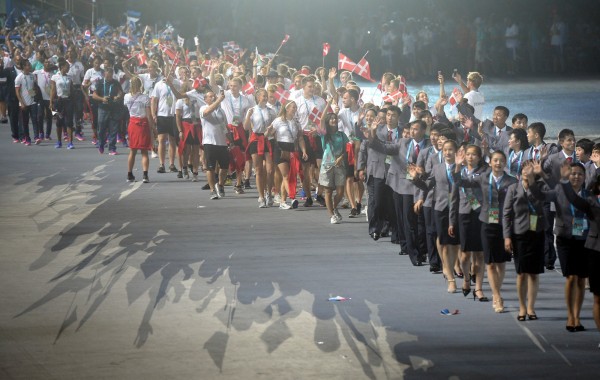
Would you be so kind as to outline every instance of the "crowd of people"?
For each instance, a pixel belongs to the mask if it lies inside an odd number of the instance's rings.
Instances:
[[[561,130],[557,144],[545,144],[545,124],[529,121],[524,113],[513,114],[501,104],[495,107],[492,120],[481,120],[485,98],[479,90],[484,78],[477,72],[469,72],[465,79],[456,71],[452,76],[456,89],[446,95],[446,77],[438,71],[439,95],[434,105],[424,91],[408,95],[403,76],[387,71],[381,79],[382,104],[366,101],[351,71],[302,66],[297,69],[228,43],[222,51],[202,51],[200,37],[195,39],[196,52],[190,52],[174,41],[153,38],[145,30],[138,42],[119,48],[120,38],[131,39],[129,25],[105,38],[83,34],[82,38],[66,39],[72,32],[61,26],[56,37],[37,38],[25,24],[17,44],[6,31],[7,50],[0,72],[0,117],[9,119],[13,141],[27,146],[55,139],[55,149],[75,149],[78,144],[96,144],[99,154],[117,155],[118,143],[129,148],[127,181],[136,181],[133,171],[138,151],[142,157],[143,182],[149,182],[149,156],[157,155],[157,175],[168,171],[196,182],[204,171],[211,200],[225,199],[225,187],[230,180],[237,195],[245,192],[254,173],[259,208],[291,209],[321,205],[327,208],[331,225],[341,223],[340,203],[348,201],[351,219],[366,213],[369,236],[375,241],[387,236],[416,267],[428,263],[431,273],[443,273],[449,293],[459,292],[481,302],[491,301],[485,294],[483,282],[486,272],[494,312],[504,312],[502,288],[507,262],[514,259],[519,303],[518,321],[538,319],[535,308],[540,274],[553,269],[558,256],[565,281],[568,332],[584,331],[580,318],[587,278],[594,297],[594,320],[600,328],[600,246],[598,235],[600,216],[600,145],[586,139],[576,140],[574,130]],[[445,112],[456,106],[459,119],[450,121]],[[84,119],[91,120],[91,131],[83,131]]]

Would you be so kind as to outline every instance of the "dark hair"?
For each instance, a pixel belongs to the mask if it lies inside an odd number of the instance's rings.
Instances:
[[[432,118],[432,115],[430,111],[428,110],[424,110],[420,112],[418,116],[418,119],[421,119],[425,117],[426,116],[431,116]]]
[[[528,120],[528,118],[525,114],[521,113],[518,113],[513,116],[512,121],[513,125],[517,120],[523,119]]]
[[[559,142],[565,139],[566,137],[571,136],[575,137],[573,130],[569,129],[564,129],[559,132],[558,137]]]
[[[483,153],[481,147],[478,146],[473,144],[467,144],[465,148],[465,152],[469,149],[475,149],[480,160],[483,158]]]
[[[355,99],[357,102],[359,99],[360,95],[358,91],[354,89],[348,89],[347,92],[349,95],[349,97]]]
[[[456,141],[452,139],[448,139],[450,140],[445,141],[442,147],[448,143],[451,143],[453,146],[455,150],[458,150],[458,145]]]
[[[465,108],[469,110],[471,114],[473,114],[475,109],[474,108],[471,104],[469,104],[467,100],[464,97],[461,101],[460,105],[463,109]]]
[[[526,150],[529,146],[527,137],[527,133],[522,129],[512,129],[510,133],[515,139],[519,141],[519,147],[521,151],[522,151]]]
[[[494,109],[494,111],[499,110],[497,111],[502,111],[508,119],[509,113],[509,109],[507,107],[503,106],[496,106]]]
[[[409,123],[409,126],[416,125],[414,124],[418,125],[421,130],[426,130],[427,126],[427,124],[422,120],[414,120],[413,122]]]
[[[585,138],[578,140],[576,144],[576,148],[578,147],[582,149],[583,149],[585,154],[591,154],[594,147],[594,142],[586,138]]]
[[[457,137],[456,132],[449,128],[445,128],[440,130],[439,134],[444,137],[448,139],[448,140],[452,140],[456,141],[457,139]]]
[[[528,130],[532,130],[539,135],[542,140],[544,139],[546,131],[545,125],[543,123],[539,122],[534,122],[528,126]]]
[[[430,133],[434,131],[441,132],[441,130],[446,129],[448,129],[447,125],[443,123],[437,122],[433,124],[430,130]]]
[[[401,113],[401,109],[397,106],[393,105],[391,105],[386,108],[386,113],[392,111],[390,112],[394,112],[398,115],[396,116],[400,116],[402,112]]]
[[[412,108],[414,109],[416,108],[424,110],[427,108],[425,103],[422,101],[415,101],[413,104]]]
[[[334,118],[338,118],[337,114],[336,114],[332,112],[326,114],[323,118],[321,125],[325,127],[324,143],[326,144],[328,143],[332,144],[332,137],[334,133],[333,128],[330,124],[330,120]],[[337,123],[335,126],[337,132]]]
[[[506,155],[503,151],[499,150],[495,150],[490,156],[490,158],[494,156],[496,154],[497,154],[501,155],[504,159],[506,162],[507,158]]]

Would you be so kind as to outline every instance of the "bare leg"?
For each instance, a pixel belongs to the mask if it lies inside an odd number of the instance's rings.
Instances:
[[[517,275],[517,279],[516,283],[519,305],[519,316],[525,316],[527,312],[527,307],[526,302],[528,290],[528,283],[527,274],[522,273]]]
[[[471,281],[470,276],[471,256],[471,252],[464,252],[460,249],[459,254],[459,259],[462,273],[464,274],[462,289],[466,290],[470,289],[470,285]]]
[[[168,134],[159,134],[158,137],[158,153],[160,166],[164,166],[165,164],[165,160],[166,142],[168,139]]]
[[[333,216],[333,208],[334,210],[332,195],[332,189],[333,188],[320,186],[321,187],[323,187],[323,192],[327,209],[330,217]]]
[[[281,199],[281,203],[285,203],[286,200],[289,193],[289,185],[288,181],[289,169],[289,165],[287,162],[283,162],[278,165],[278,167],[281,173],[282,178],[280,192]]]
[[[567,326],[576,326],[575,321],[574,307],[575,301],[575,289],[577,280],[577,276],[567,276],[565,284],[565,290],[564,288],[565,296],[565,301],[567,309]]]
[[[333,208],[337,208],[344,195],[344,186],[337,186],[336,189],[336,194],[333,200]]]
[[[581,325],[580,319],[580,315],[581,309],[583,303],[585,291],[585,278],[581,278],[577,277],[577,280],[575,286],[575,294],[573,307],[573,311],[575,326]]]
[[[530,315],[535,315],[535,304],[537,297],[539,286],[539,276],[536,274],[527,274],[527,313]]]
[[[142,168],[144,172],[147,172],[149,168],[149,151],[145,150],[141,150],[142,160]]]
[[[135,162],[135,158],[137,153],[137,149],[130,149],[130,151],[128,157],[128,172],[132,172]]]

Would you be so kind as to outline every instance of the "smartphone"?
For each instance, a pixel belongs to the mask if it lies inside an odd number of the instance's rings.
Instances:
[[[441,76],[442,75],[442,71],[438,71],[438,76]]]
[[[458,74],[458,70],[456,69],[454,69],[453,72],[452,76],[454,77]]]

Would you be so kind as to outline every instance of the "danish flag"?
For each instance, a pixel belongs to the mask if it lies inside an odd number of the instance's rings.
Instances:
[[[193,83],[193,88],[196,89],[203,87],[207,85],[208,85],[208,81],[203,77],[198,77],[200,78],[196,78]]]
[[[323,44],[323,56],[327,56],[329,52],[330,48],[330,44],[326,42],[324,43]]]
[[[363,57],[355,67],[354,72],[355,72],[360,76],[370,81],[375,81],[371,78],[370,73],[370,66],[367,60]]]
[[[338,54],[338,68],[339,70],[343,70],[354,71],[356,67],[356,63],[355,63],[342,53],[340,51]]]
[[[393,103],[398,101],[404,94],[400,91],[399,90],[393,93],[384,95],[382,99],[385,102],[391,102]]]
[[[406,81],[404,76],[399,76],[399,91],[406,93]]]
[[[162,44],[159,44],[159,46],[160,50],[164,53],[172,60],[174,60],[176,56],[176,52],[170,48]]]
[[[145,55],[141,52],[139,52],[136,56],[138,64],[139,66],[143,65],[147,63],[147,59]]]
[[[315,106],[308,116],[308,119],[319,127],[321,120],[320,113],[318,109]]]
[[[452,94],[449,99],[449,102],[453,108],[458,102],[458,98],[462,95],[461,91],[457,88],[454,88],[452,92]]]
[[[290,95],[290,91],[283,89],[285,88],[280,88],[274,93],[274,97],[283,105],[285,105],[289,99]]]
[[[242,92],[246,95],[250,95],[254,93],[255,92],[254,79],[252,79],[246,83],[247,84],[242,87]]]

